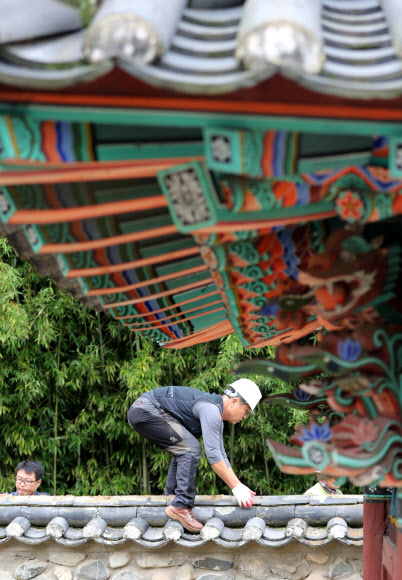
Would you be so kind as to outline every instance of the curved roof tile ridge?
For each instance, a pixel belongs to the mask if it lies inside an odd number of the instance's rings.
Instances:
[[[219,94],[253,86],[271,77],[278,71],[315,91],[353,98],[394,98],[402,93],[402,65],[397,0],[384,5],[378,0],[343,1],[323,0],[321,14],[302,17],[295,2],[285,28],[298,46],[278,54],[272,54],[270,43],[264,45],[262,39],[277,35],[284,25],[280,18],[265,22],[264,4],[256,0],[245,5],[231,6],[212,9],[209,2],[198,2],[198,9],[187,8],[178,0],[169,18],[171,31],[166,38],[158,18],[141,15],[146,9],[138,3],[133,5],[130,19],[117,0],[104,2],[88,24],[78,21],[66,28],[60,21],[60,15],[49,0],[47,11],[53,15],[51,30],[32,25],[32,33],[14,37],[3,44],[0,60],[0,81],[25,88],[56,89],[94,80],[105,75],[116,65],[134,77],[158,87],[195,94]],[[139,39],[134,40],[137,22],[146,22],[143,32],[158,49],[141,52]],[[298,54],[311,52],[314,45],[321,56],[316,66],[301,70]],[[114,3],[113,23],[103,19],[104,6]],[[4,28],[12,28],[14,14],[5,15]],[[113,39],[118,31],[127,40],[120,43]],[[99,34],[93,33],[100,25],[104,33],[98,47]]]
[[[336,540],[349,545],[361,546],[363,541],[363,495],[343,495],[336,498],[298,495],[259,496],[255,498],[255,506],[247,509],[238,507],[236,500],[230,496],[197,496],[194,511],[195,517],[205,525],[200,534],[188,533],[181,525],[169,519],[165,513],[165,507],[172,500],[172,496],[13,496],[7,495],[0,498],[0,544],[12,539],[31,545],[41,544],[51,539],[64,546],[78,546],[91,540],[104,545],[115,546],[131,541],[148,548],[157,548],[173,542],[183,547],[197,547],[211,540],[223,547],[237,548],[251,541],[267,547],[278,547],[295,540],[310,546],[320,546]]]

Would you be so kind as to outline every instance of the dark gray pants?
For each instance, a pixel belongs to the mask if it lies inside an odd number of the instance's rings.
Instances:
[[[179,508],[188,507],[193,508],[196,493],[195,480],[201,453],[201,446],[198,440],[175,418],[153,403],[146,396],[141,396],[133,404],[128,413],[128,421],[131,427],[137,432],[173,455],[169,468],[164,495],[175,495],[172,505]]]

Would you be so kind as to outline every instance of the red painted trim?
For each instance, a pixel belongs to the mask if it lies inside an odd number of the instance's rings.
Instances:
[[[204,264],[168,274],[125,286],[119,286],[96,289],[89,290],[86,295],[91,296],[115,294],[122,292],[126,292],[141,288],[147,287],[155,284],[201,272],[208,270],[207,266]]]
[[[137,298],[124,301],[107,304],[102,305],[104,309],[116,308],[122,306],[131,305],[149,301],[159,298],[172,295],[178,294],[182,292],[190,290],[204,286],[213,282],[213,278],[207,278],[200,281],[178,287],[161,292],[142,297]]]
[[[382,549],[382,560],[383,572],[386,571],[386,576],[387,580],[400,580],[402,573],[402,568],[398,572],[397,562],[398,558],[397,551],[397,547],[393,545],[387,536],[383,536]]]
[[[231,113],[240,113],[260,115],[287,116],[296,116],[317,118],[324,117],[328,118],[372,120],[383,121],[402,121],[402,109],[398,108],[392,109],[385,106],[383,108],[358,105],[332,105],[316,103],[311,104],[255,101],[251,100],[237,101],[218,99],[176,97],[130,96],[79,94],[45,93],[1,91],[0,98],[3,102],[52,105],[131,108],[158,109],[190,111],[201,111]]]
[[[396,568],[399,573],[402,569],[402,529],[399,527],[397,530],[397,535],[396,539],[397,543],[397,553]]]
[[[41,124],[40,128],[42,135],[42,145],[43,151],[48,161],[60,164],[64,162],[58,150],[57,143],[57,136],[56,123],[52,121],[45,121]],[[7,163],[8,160],[3,160],[3,163]]]
[[[79,242],[63,243],[57,243],[45,244],[39,249],[38,254],[66,253],[65,254],[90,250],[127,243],[135,242],[147,239],[170,235],[176,233],[177,229],[175,225],[171,224],[171,225],[155,228],[133,233],[114,236],[97,240],[87,240]]]
[[[8,221],[9,224],[46,224],[67,222],[113,215],[142,211],[168,206],[167,199],[162,195],[148,197],[100,204],[75,207],[23,210],[17,210]]]
[[[363,551],[363,576],[364,580],[381,580],[382,541],[385,528],[385,506],[384,502],[376,502],[374,503],[364,502],[363,507],[363,528],[364,532]]]
[[[110,264],[103,266],[76,269],[72,269],[68,271],[66,278],[88,277],[115,273],[139,267],[148,266],[183,258],[198,255],[200,252],[199,246],[189,248],[166,253],[151,257],[136,260],[119,264]]]

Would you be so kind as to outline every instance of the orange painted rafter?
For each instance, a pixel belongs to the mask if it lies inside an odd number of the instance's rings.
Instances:
[[[66,276],[67,278],[88,277],[115,273],[135,268],[148,266],[171,261],[197,255],[200,253],[200,247],[196,246],[180,250],[170,252],[151,257],[136,260],[119,264],[111,264],[104,266],[91,267],[85,268],[73,269],[69,270]]]
[[[189,335],[178,339],[174,339],[166,343],[162,343],[161,346],[168,348],[181,348],[210,341],[221,337],[231,333],[230,330],[232,327],[228,321],[224,321],[222,322],[213,324],[207,328],[197,332],[192,333]]]
[[[67,222],[114,215],[148,210],[167,206],[167,199],[162,195],[153,196],[129,200],[125,200],[95,205],[91,205],[75,207],[22,210],[17,210],[8,221],[9,224],[46,224]]]
[[[199,296],[195,298],[191,298],[181,302],[176,303],[172,305],[167,306],[151,312],[134,314],[122,316],[116,316],[115,319],[122,320],[141,317],[152,316],[159,313],[178,308],[185,305],[198,301],[198,300],[213,296],[218,294],[218,290],[215,290]],[[205,307],[205,305],[201,307]]]
[[[286,331],[273,337],[269,339],[253,343],[246,348],[261,348],[267,346],[277,346],[283,343],[288,343],[303,337],[310,334],[323,326],[317,321],[313,321],[306,324],[302,329],[298,330],[294,330]]]
[[[152,300],[163,297],[181,293],[182,292],[198,288],[213,282],[213,278],[207,278],[200,281],[178,287],[157,293],[146,296],[118,302],[106,304],[103,305],[103,308],[116,308],[121,306],[132,305]]]
[[[204,264],[201,265],[150,279],[126,286],[119,286],[96,289],[92,289],[87,292],[87,296],[117,294],[121,292],[125,292],[149,286],[158,283],[178,278],[208,270],[208,267]]]
[[[308,104],[245,100],[209,99],[204,98],[180,97],[124,96],[106,95],[47,93],[1,91],[0,96],[1,102],[53,105],[131,108],[178,110],[185,111],[200,111],[280,116],[325,117],[344,119],[352,119],[388,121],[402,121],[402,108],[373,107],[358,105],[337,105],[314,103]]]
[[[337,214],[335,210],[328,211],[302,216],[280,218],[276,218],[268,220],[258,220],[243,222],[220,222],[214,225],[201,228],[196,230],[196,234],[227,233],[252,230],[255,229],[260,230],[282,225],[287,225],[298,224],[313,220],[321,220],[336,216]]]
[[[234,333],[234,330],[229,321],[223,321],[214,325],[185,337],[160,344],[165,348],[172,348],[177,349],[186,347],[211,341],[228,335]]]
[[[217,300],[205,305],[196,307],[189,309],[184,312],[182,312],[170,315],[167,315],[162,318],[156,319],[157,322],[163,322],[166,320],[170,320],[177,317],[183,316],[198,310],[204,309],[207,307],[214,306],[219,304],[223,304],[221,300]],[[139,328],[144,325],[150,324],[150,321],[145,322],[129,323],[123,323],[123,326],[135,326],[135,328],[139,330],[143,330],[145,328]],[[151,326],[146,328],[152,328]],[[181,322],[180,320],[176,322]]]
[[[153,324],[149,326],[139,329],[135,328],[131,328],[129,329],[135,332],[140,332],[145,330],[149,330],[169,327],[173,325],[176,325],[186,321],[192,320],[204,316],[209,316],[209,315],[226,309],[223,307],[219,307],[221,308],[214,309],[208,312],[201,313],[196,315],[187,317],[180,320],[167,323],[158,325],[159,324]],[[131,325],[125,324],[123,326],[129,326]]]
[[[39,169],[28,171],[5,171],[1,173],[1,184],[5,186],[32,184],[61,183],[68,183],[88,181],[147,178],[156,176],[158,172],[169,169],[173,166],[195,160],[195,157],[188,157],[174,158],[159,160],[152,160],[130,161],[130,163],[123,163],[109,164],[105,167],[101,161],[96,165],[91,164],[91,167],[68,167],[68,163],[65,164],[65,168],[55,169],[50,168],[43,170]]]
[[[43,245],[39,250],[38,254],[66,253],[66,254],[97,249],[127,243],[135,242],[147,239],[170,235],[178,232],[175,225],[170,225],[127,234],[123,234],[106,238],[102,238],[97,240],[87,240],[78,242],[64,243],[52,243]]]
[[[1,159],[1,165],[26,169],[30,168],[36,171],[41,169],[46,170],[50,169],[55,170],[73,169],[77,170],[106,168],[111,167],[115,168],[120,167],[125,167],[149,165],[151,166],[158,162],[168,162],[174,164],[177,159],[182,160],[191,158],[184,155],[184,157],[173,157],[151,158],[122,160],[82,161],[49,161],[22,159]],[[190,159],[202,160],[205,160],[205,156],[194,156]]]

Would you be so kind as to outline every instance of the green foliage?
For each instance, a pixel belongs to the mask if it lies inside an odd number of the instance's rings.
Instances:
[[[42,461],[46,473],[40,490],[60,494],[133,494],[162,492],[170,459],[169,455],[142,438],[129,427],[126,417],[130,405],[142,392],[164,385],[185,385],[208,391],[220,390],[234,380],[229,371],[235,363],[254,356],[271,357],[274,349],[251,350],[243,348],[236,336],[182,350],[163,349],[131,332],[109,316],[86,309],[68,293],[56,287],[50,278],[41,279],[29,262],[22,262],[4,239],[0,239],[0,436],[0,491],[13,490],[13,470],[20,460],[29,459]],[[269,409],[261,404],[258,413],[241,425],[225,427],[225,446],[235,471],[244,482],[260,494],[302,493],[315,479],[282,475],[273,462],[265,442],[267,437],[286,442],[302,414],[278,407]],[[197,481],[198,494],[228,493],[227,487],[217,478],[203,455]],[[291,390],[291,386],[268,378],[256,377],[264,395]]]

